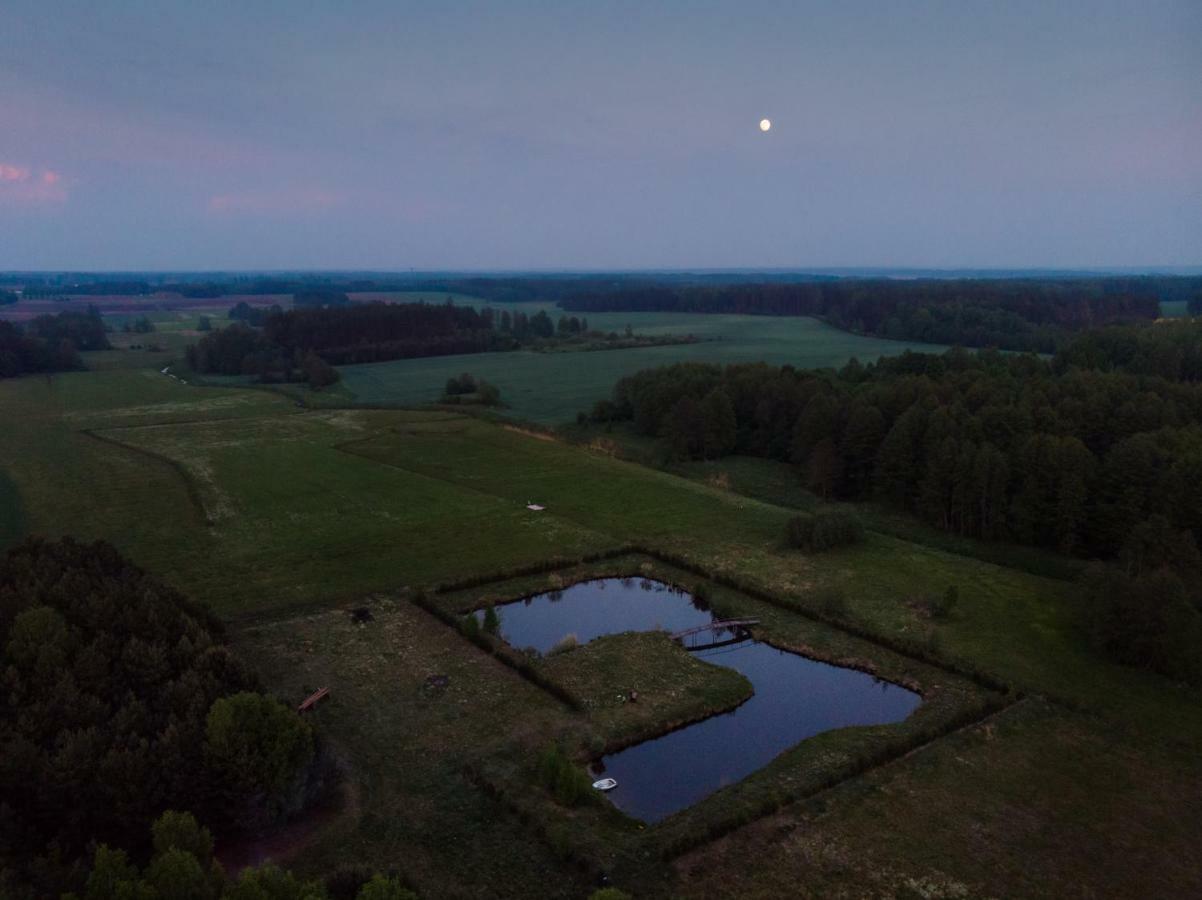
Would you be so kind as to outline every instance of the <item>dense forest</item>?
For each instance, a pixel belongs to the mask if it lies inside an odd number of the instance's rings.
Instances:
[[[78,352],[110,348],[105,326],[97,309],[92,308],[86,313],[67,312],[37,317],[23,326],[8,321],[0,321],[0,379],[34,373],[75,370],[84,368]]]
[[[484,310],[447,303],[386,304],[378,302],[344,306],[335,302],[332,306],[313,306],[285,311],[275,307],[262,314],[242,302],[228,313],[240,323],[208,334],[187,351],[190,366],[201,373],[257,375],[263,381],[308,381],[316,386],[336,380],[337,374],[331,366],[409,358],[511,350],[526,345],[542,346],[545,342],[580,339],[589,332],[587,320],[562,315],[557,324],[544,310],[536,313]],[[257,329],[244,323],[259,324]],[[314,373],[321,370],[316,383]]]
[[[1164,615],[1152,629],[1165,641],[1190,640],[1191,654],[1181,648],[1131,651],[1111,646],[1115,656],[1130,656],[1177,677],[1202,678],[1202,557],[1202,384],[1144,373],[1147,360],[1173,357],[1169,350],[1199,334],[1197,322],[1133,330],[1142,352],[1129,356],[1126,342],[1085,336],[1056,359],[953,350],[941,355],[907,353],[865,367],[854,361],[838,372],[801,371],[758,364],[727,366],[684,364],[642,372],[618,382],[612,400],[599,403],[590,417],[596,422],[629,421],[639,433],[657,436],[675,458],[716,458],[733,452],[792,462],[807,488],[823,498],[877,501],[912,513],[938,528],[972,537],[1033,545],[1076,556],[1115,561],[1128,581],[1100,578],[1093,587],[1111,592],[1121,582],[1125,598],[1155,595]],[[1091,370],[1072,364],[1088,352]],[[1160,578],[1153,592],[1145,579]]]
[[[1075,332],[1107,324],[1155,320],[1159,315],[1163,278],[1100,278],[1084,280],[848,280],[794,284],[749,284],[669,287],[656,285],[569,295],[559,302],[567,310],[587,312],[612,311],[637,312],[654,311],[817,316],[839,328],[894,339],[1051,353],[1064,346]]]
[[[311,727],[290,708],[258,692],[255,680],[225,645],[220,622],[141,570],[107,544],[29,539],[0,559],[0,645],[3,649],[0,697],[0,895],[20,884],[30,886],[30,896],[53,896],[77,886],[92,845],[98,841],[142,857],[147,851],[149,823],[166,809],[188,810],[220,834],[268,826],[296,812],[320,791],[328,770]]]
[[[1101,329],[1080,335],[1064,347],[1055,359],[1055,368],[1059,373],[1074,367],[1104,371],[1123,371],[1135,374],[1152,375],[1168,379],[1195,382],[1202,382],[1202,319],[1195,321],[1184,320],[1168,321],[1147,328],[1115,327]]]

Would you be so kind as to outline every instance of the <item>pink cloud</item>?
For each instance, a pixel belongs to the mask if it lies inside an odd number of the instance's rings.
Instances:
[[[0,182],[24,182],[28,180],[31,174],[28,168],[2,163],[0,163]]]
[[[35,170],[29,167],[0,162],[0,204],[7,203],[26,205],[53,204],[64,202],[67,198],[67,192],[60,173],[54,170],[44,168],[35,176]]]
[[[210,212],[221,214],[247,213],[252,214],[275,214],[318,211],[340,205],[345,198],[341,193],[317,188],[294,188],[273,190],[255,190],[214,195],[209,199],[208,208]]]

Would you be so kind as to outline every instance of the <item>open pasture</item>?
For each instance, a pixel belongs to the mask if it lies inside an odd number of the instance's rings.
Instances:
[[[8,541],[27,533],[104,538],[234,623],[238,642],[272,689],[290,701],[318,686],[334,686],[334,699],[316,715],[348,764],[356,799],[328,827],[319,852],[296,862],[317,872],[350,857],[378,866],[400,865],[434,896],[468,896],[489,888],[508,896],[585,894],[589,881],[572,859],[600,860],[645,895],[717,896],[708,859],[718,860],[729,896],[770,896],[804,876],[820,887],[852,884],[885,897],[932,878],[987,895],[1061,896],[1076,879],[1099,896],[1121,896],[1141,871],[1156,869],[1159,887],[1189,894],[1189,869],[1177,862],[1191,847],[1202,724],[1195,695],[1162,679],[1102,661],[1083,641],[1074,586],[873,530],[861,546],[809,556],[783,546],[783,525],[806,498],[774,493],[772,471],[692,472],[693,480],[452,413],[387,410],[306,410],[275,392],[190,386],[158,373],[134,350],[91,355],[98,370],[0,382],[0,413],[17,427],[0,430],[0,531]],[[583,753],[729,700],[738,694],[678,657],[648,661],[654,636],[619,636],[543,663],[546,676],[594,702],[590,715],[578,715],[408,601],[412,589],[620,547],[632,542],[658,548],[708,571],[748,582],[786,602],[779,608],[718,587],[713,600],[724,613],[756,616],[774,641],[829,658],[887,661],[892,653],[786,608],[839,617],[861,632],[912,641],[929,657],[983,672],[1033,696],[982,727],[939,738],[910,756],[799,803],[672,864],[658,862],[658,848],[775,800],[790,777],[824,780],[835,767],[871,750],[853,728],[808,741],[743,782],[669,821],[651,838],[624,818],[542,802],[519,808],[531,790],[529,755],[555,735]],[[434,597],[447,611],[460,612],[550,586],[544,575]],[[610,703],[612,677],[663,687],[679,681],[680,695],[633,710]],[[962,598],[951,619],[932,621],[921,600],[954,584]],[[363,629],[351,624],[346,608],[368,602],[378,617]],[[431,674],[451,674],[450,688],[435,697],[423,687]],[[660,576],[690,589],[700,576],[664,571]],[[592,564],[594,574],[624,574],[611,560]],[[1085,836],[1085,856],[1056,853]],[[924,664],[911,660],[908,677],[924,685]]]
[[[614,384],[621,378],[647,368],[680,362],[740,363],[761,361],[805,367],[841,366],[854,357],[866,362],[912,349],[942,350],[946,348],[853,335],[811,318],[660,313],[605,313],[588,316],[590,328],[622,333],[628,324],[638,334],[691,334],[702,339],[699,343],[579,353],[542,353],[523,351],[426,358],[340,367],[343,389],[358,403],[412,406],[437,402],[448,378],[467,372],[499,386],[507,415],[547,424],[563,423],[610,395]],[[514,304],[494,307],[532,313],[544,308],[555,319],[563,312],[548,304]]]
[[[331,687],[331,699],[321,706],[318,717],[353,764],[350,776],[359,807],[344,815],[300,866],[319,872],[347,845],[377,866],[401,858],[427,897],[457,896],[488,880],[499,895],[520,896],[548,864],[552,881],[537,894],[556,897],[585,872],[605,871],[640,897],[671,892],[662,856],[672,845],[794,794],[806,795],[875,749],[899,753],[929,731],[945,729],[981,701],[981,692],[959,678],[794,615],[790,632],[764,632],[787,643],[797,639],[810,653],[872,666],[886,676],[921,686],[928,701],[903,723],[829,732],[788,751],[764,769],[649,829],[598,802],[569,809],[556,804],[534,777],[534,762],[549,740],[559,740],[577,758],[637,740],[734,705],[746,697],[747,683],[733,672],[706,664],[657,634],[622,634],[602,638],[571,652],[535,662],[545,675],[583,700],[586,712],[575,713],[412,604],[403,592],[374,597],[370,622],[356,626],[344,610],[254,624],[238,631],[237,644],[284,697],[300,696],[318,684]],[[458,609],[604,573],[633,573],[682,582],[688,574],[638,557],[625,557],[531,578],[501,582],[444,596],[443,602]],[[771,606],[719,589],[713,597],[720,605],[782,618]],[[521,821],[501,807],[490,813],[505,827],[479,832],[489,793],[522,810]],[[476,844],[455,850],[471,863],[455,866],[445,842],[476,834]],[[614,702],[615,689],[639,689],[638,704]],[[466,770],[492,786],[483,795],[462,777]],[[454,881],[443,883],[442,867],[454,865]],[[431,686],[431,675],[447,676],[447,683]]]

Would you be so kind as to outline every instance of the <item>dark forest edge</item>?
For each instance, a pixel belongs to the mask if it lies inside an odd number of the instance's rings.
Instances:
[[[628,423],[638,433],[656,438],[670,459],[713,459],[736,453],[791,463],[807,488],[824,499],[871,501],[911,514],[938,530],[977,539],[1029,545],[1084,560],[1101,560],[1082,578],[1094,608],[1088,627],[1096,645],[1118,660],[1191,682],[1202,680],[1202,406],[1202,322],[1182,323],[1081,337],[1054,359],[952,350],[942,355],[909,353],[865,366],[854,361],[839,371],[799,371],[787,366],[682,364],[638,373],[617,383],[612,400],[600,402],[585,418],[595,424]]]
[[[333,789],[337,774],[318,732],[290,706],[262,693],[256,679],[226,645],[223,627],[210,613],[136,567],[108,544],[29,538],[0,559],[0,639],[5,661],[0,709],[0,895],[13,898],[54,897],[73,892],[82,897],[317,898],[329,896],[324,885],[306,885],[270,866],[229,881],[211,859],[212,844],[266,831],[298,815]],[[361,873],[357,884],[337,895],[354,897],[372,873]]]
[[[667,312],[800,316],[816,316],[841,329],[882,338],[1045,353],[1054,353],[1067,344],[1075,332],[1107,325],[1154,321],[1159,317],[1161,299],[1187,293],[1192,314],[1202,313],[1202,279],[1182,279],[1180,284],[1170,284],[1159,278],[1098,278],[1094,279],[969,281],[921,280],[834,281],[797,284],[746,284],[715,286],[649,286],[568,294],[559,305],[573,312]]]
[[[541,302],[557,304],[569,312],[651,312],[716,313],[818,317],[843,330],[884,338],[1051,353],[1062,348],[1074,332],[1114,324],[1152,321],[1160,316],[1160,302],[1184,302],[1190,315],[1202,315],[1202,276],[1033,273],[1019,277],[917,277],[912,279],[814,274],[812,273],[629,273],[502,276],[363,276],[330,274],[302,276],[212,276],[199,280],[173,280],[168,276],[134,279],[77,275],[6,277],[0,281],[21,287],[21,297],[30,298],[169,294],[192,299],[293,295],[296,306],[321,306],[348,295],[415,292],[470,295],[491,303]],[[6,291],[10,303],[18,294]]]
[[[0,319],[0,379],[38,373],[77,370],[84,368],[79,351],[101,350],[110,348],[105,325],[98,310],[93,307],[87,313],[69,312],[38,316],[23,326]]]
[[[481,309],[447,303],[349,303],[343,295],[318,295],[318,302],[285,311],[277,306],[262,312],[242,302],[229,311],[236,324],[209,333],[187,350],[188,365],[201,374],[252,375],[265,383],[305,381],[317,389],[339,380],[334,366],[426,357],[528,349],[537,351],[622,349],[694,341],[691,336],[638,336],[628,329],[624,335],[589,330],[587,319],[563,315],[556,321],[543,310],[531,315],[521,311]]]

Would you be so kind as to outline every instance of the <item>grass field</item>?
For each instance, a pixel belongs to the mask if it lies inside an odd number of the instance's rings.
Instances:
[[[1196,854],[1202,717],[1196,692],[1099,659],[1082,639],[1084,610],[1071,583],[992,563],[957,545],[904,539],[904,523],[876,526],[861,546],[809,557],[783,546],[783,523],[811,501],[777,470],[744,460],[672,474],[457,414],[380,409],[305,409],[276,392],[187,385],[159,373],[164,354],[119,349],[89,356],[95,371],[0,381],[0,542],[31,533],[103,538],[233,622],[235,641],[272,689],[291,702],[314,686],[332,686],[334,699],[317,714],[321,727],[349,768],[353,800],[300,864],[316,872],[350,861],[403,870],[431,897],[585,895],[599,864],[646,896],[773,896],[800,883],[815,896],[1128,896],[1146,871],[1152,895],[1197,894]],[[596,702],[578,714],[407,600],[417,588],[620,547],[632,542],[651,546],[781,598],[777,607],[721,587],[713,590],[721,609],[758,616],[772,640],[828,658],[856,661],[925,686],[927,701],[906,725],[830,733],[786,753],[765,770],[648,832],[602,806],[563,811],[532,786],[529,755],[556,735],[581,752],[727,703],[739,690],[644,636],[622,636],[541,664],[544,676]],[[939,738],[901,759],[810,797],[815,788],[862,757],[949,723],[981,695],[929,661],[978,670],[1032,696],[985,724]],[[780,812],[669,864],[658,857],[666,845],[783,802]],[[435,596],[442,608],[455,612],[550,585],[542,575]],[[849,628],[923,648],[924,663],[795,612],[821,610],[837,595]],[[636,710],[604,704],[609,676],[650,686],[647,705]],[[951,620],[931,621],[921,600],[956,584],[962,598]],[[346,609],[367,602],[378,614],[371,626],[351,626]],[[653,565],[652,570],[689,588],[697,577]],[[576,572],[613,573],[633,563],[610,560]],[[431,674],[450,674],[445,693],[423,687]],[[548,355],[591,362],[610,353]],[[182,347],[185,328],[160,333]]]
[[[897,725],[847,729],[804,743],[756,774],[648,830],[601,803],[568,810],[555,804],[532,777],[532,762],[551,739],[575,751],[596,752],[739,703],[750,687],[738,674],[697,660],[659,634],[618,634],[538,663],[546,675],[582,699],[588,714],[573,713],[395,594],[375,599],[372,623],[356,627],[345,612],[319,613],[242,629],[237,642],[262,673],[291,698],[320,683],[333,691],[320,714],[353,760],[369,762],[353,771],[353,788],[362,805],[360,829],[320,841],[327,850],[304,863],[319,872],[349,844],[376,866],[402,855],[426,897],[469,895],[483,883],[505,896],[572,896],[581,860],[645,894],[664,892],[667,868],[657,861],[665,845],[777,798],[783,790],[805,793],[873,747],[903,746],[927,729],[940,729],[962,709],[979,701],[980,691],[956,677],[728,591],[718,590],[713,601],[728,610],[764,615],[764,629],[783,644],[802,645],[825,658],[871,660],[882,674],[921,687],[928,699],[908,720]],[[418,816],[452,837],[470,831],[484,801],[462,775],[463,770],[479,770],[499,794],[522,809],[519,823],[503,809],[493,814],[506,826],[480,836],[478,844],[464,849],[465,863],[454,867],[454,857],[415,821]],[[515,580],[445,597],[451,608],[471,607],[486,598],[510,598],[563,581],[556,575]],[[631,557],[579,567],[562,574],[569,580],[618,571],[681,582],[687,574]],[[540,844],[550,851],[557,872],[551,886],[531,893],[528,864]],[[638,688],[639,704],[614,703],[614,684]],[[424,680],[433,673],[450,677],[446,689],[429,689]],[[453,865],[456,879],[448,882],[441,869]]]
[[[703,339],[700,343],[582,353],[538,353],[525,351],[418,359],[341,367],[343,390],[358,403],[416,405],[437,402],[448,378],[467,371],[499,386],[509,416],[552,425],[574,419],[578,412],[609,396],[617,379],[644,369],[678,362],[740,363],[762,361],[806,367],[841,366],[854,356],[865,362],[919,347],[941,352],[942,347],[856,336],[810,318],[658,313],[605,313],[588,316],[590,327],[622,333],[628,323],[639,334],[692,334]],[[537,304],[516,304],[504,307],[534,311],[545,307],[556,318],[563,311]]]

